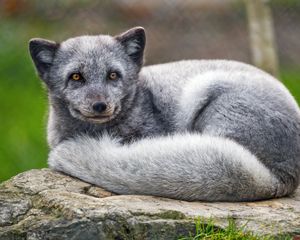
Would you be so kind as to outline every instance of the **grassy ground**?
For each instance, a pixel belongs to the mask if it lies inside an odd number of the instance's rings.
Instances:
[[[47,149],[45,132],[46,120],[46,107],[47,103],[45,91],[36,75],[27,50],[27,43],[30,37],[35,36],[41,36],[47,38],[47,36],[54,36],[53,32],[60,32],[66,34],[59,26],[46,26],[41,23],[36,23],[37,25],[20,21],[2,21],[0,25],[0,109],[0,182],[18,173],[29,169],[45,167],[46,163],[48,149]],[[286,69],[282,71],[282,77],[283,81],[300,103],[300,68]],[[65,38],[61,34],[58,39]]]
[[[245,231],[245,226],[240,228],[236,226],[236,225],[234,221],[235,220],[229,219],[228,226],[224,229],[220,229],[215,227],[213,221],[214,220],[211,220],[207,223],[206,223],[200,219],[197,219],[195,223],[196,227],[195,232],[195,234],[191,234],[190,236],[181,238],[178,240],[276,240],[274,239],[281,240],[290,240],[293,238],[289,236],[284,236],[273,238],[275,237],[267,236],[259,236],[250,232]]]

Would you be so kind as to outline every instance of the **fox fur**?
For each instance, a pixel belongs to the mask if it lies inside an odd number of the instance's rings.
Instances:
[[[48,138],[50,149],[48,163],[51,168],[92,183],[119,194],[136,194],[151,195],[191,201],[249,201],[273,198],[289,195],[297,188],[300,178],[300,112],[297,103],[283,84],[270,75],[250,65],[238,62],[225,60],[188,60],[142,67],[146,40],[144,28],[136,27],[116,36],[101,35],[95,36],[80,36],[58,43],[43,39],[32,39],[29,44],[30,53],[39,75],[47,87],[49,103]]]

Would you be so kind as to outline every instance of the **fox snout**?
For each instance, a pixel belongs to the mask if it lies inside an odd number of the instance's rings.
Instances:
[[[88,106],[79,108],[80,112],[85,116],[87,117],[91,117],[96,116],[94,117],[101,116],[109,116],[113,114],[115,109],[115,105],[102,100],[97,100],[89,103]]]
[[[96,115],[94,116],[103,115],[109,115],[111,111],[114,107],[114,104],[108,100],[105,96],[94,91],[94,89],[89,91],[88,92],[85,96],[84,103],[80,108],[84,109],[84,112],[90,112],[86,114],[89,115]]]
[[[84,105],[75,106],[71,107],[70,111],[73,116],[74,117],[82,120],[85,121],[96,123],[103,123],[111,120],[117,115],[120,110],[120,108],[114,104],[103,100],[96,99],[93,101],[88,101],[88,104]]]
[[[107,103],[99,101],[98,101],[94,103],[93,102],[92,107],[93,111],[95,111],[95,113],[100,113],[104,112],[107,108]]]

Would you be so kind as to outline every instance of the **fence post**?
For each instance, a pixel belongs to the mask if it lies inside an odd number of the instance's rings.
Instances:
[[[273,22],[271,10],[268,4],[270,0],[245,0],[247,12],[249,29],[252,58],[254,65],[264,70],[277,77],[279,73],[278,66],[278,59],[277,50],[275,40]]]

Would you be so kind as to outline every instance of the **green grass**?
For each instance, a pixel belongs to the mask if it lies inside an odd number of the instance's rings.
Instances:
[[[205,221],[199,218],[195,222],[195,234],[190,234],[190,236],[181,238],[178,240],[271,240],[275,239],[279,240],[289,240],[293,238],[289,236],[275,237],[270,236],[260,236],[253,233],[245,230],[247,224],[242,227],[238,227],[233,219],[228,219],[228,226],[223,229],[215,227],[214,220]]]
[[[9,22],[0,26],[0,61],[0,110],[1,108],[0,120],[0,182],[18,173],[28,169],[46,167],[47,147],[45,137],[46,98],[40,82],[36,76],[33,66],[29,57],[27,47],[28,37],[24,32],[22,24],[18,26]]]
[[[300,103],[300,66],[296,67],[292,67],[284,69],[281,72],[281,77],[282,81],[286,87],[290,90],[291,94],[294,96],[298,103],[299,105]]]
[[[7,19],[7,20],[0,19],[0,97],[0,182],[7,179],[20,172],[34,168],[39,168],[47,166],[46,160],[48,151],[46,141],[46,113],[47,105],[46,94],[42,87],[40,81],[37,77],[32,63],[28,53],[27,45],[29,38],[39,36],[52,38],[57,33],[67,34],[58,24],[55,28],[53,23],[47,25],[40,21],[31,22],[27,21]],[[286,69],[282,71],[282,78],[285,85],[289,88],[296,99],[300,102],[300,68]],[[60,35],[57,39],[65,37]]]

